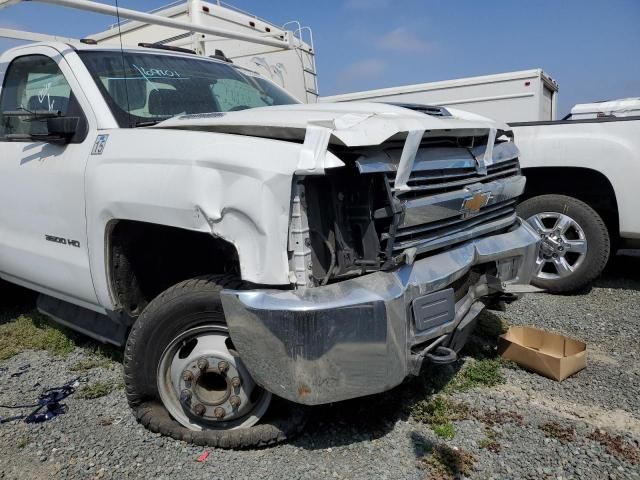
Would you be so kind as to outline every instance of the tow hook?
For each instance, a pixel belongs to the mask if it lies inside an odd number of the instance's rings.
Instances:
[[[442,365],[453,363],[457,361],[458,357],[457,353],[452,349],[447,347],[441,346],[437,346],[433,351],[426,353],[424,357],[433,364]]]

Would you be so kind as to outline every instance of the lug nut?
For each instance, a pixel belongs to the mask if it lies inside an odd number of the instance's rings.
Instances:
[[[193,374],[191,371],[187,370],[185,370],[182,375],[182,380],[186,382],[191,382],[193,379]]]
[[[203,371],[207,369],[209,365],[208,359],[202,358],[198,360],[197,365],[198,368]]]
[[[187,402],[191,399],[192,395],[192,393],[191,391],[187,389],[183,389],[180,394],[180,400],[183,402]]]
[[[206,411],[206,407],[204,405],[200,404],[196,404],[193,408],[194,413],[199,416],[203,416],[204,415]]]
[[[233,379],[232,377],[231,383],[234,388],[239,388],[241,385],[241,379],[238,377],[234,377]]]
[[[224,361],[220,361],[218,364],[218,368],[221,373],[225,373],[229,370],[229,366],[228,362]]]
[[[216,407],[213,413],[214,417],[219,418],[217,419],[223,418],[226,414],[226,412],[224,408],[220,407]]]
[[[230,397],[229,400],[230,405],[234,408],[238,408],[240,406],[241,402],[241,401],[240,397],[234,395]]]

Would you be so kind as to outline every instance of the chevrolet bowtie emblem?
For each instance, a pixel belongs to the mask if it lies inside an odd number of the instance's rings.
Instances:
[[[487,205],[491,198],[491,192],[477,192],[471,196],[464,199],[462,204],[461,213],[465,216],[471,216],[477,214],[481,209]]]

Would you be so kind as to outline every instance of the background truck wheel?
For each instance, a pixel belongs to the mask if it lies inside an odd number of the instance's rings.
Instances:
[[[608,260],[610,252],[610,238],[606,225],[598,213],[585,203],[572,197],[561,195],[550,194],[533,197],[521,203],[517,208],[519,216],[525,219],[541,235],[543,240],[537,261],[537,267],[532,284],[553,292],[563,293],[574,292],[586,286],[602,272]]]
[[[182,282],[166,290],[148,305],[134,325],[127,341],[124,360],[125,381],[128,401],[139,421],[150,430],[184,441],[221,448],[237,448],[270,445],[288,439],[301,430],[305,423],[307,410],[303,407],[274,397],[254,382],[235,349],[228,334],[219,293],[224,288],[240,288],[241,282],[229,276],[207,276]]]

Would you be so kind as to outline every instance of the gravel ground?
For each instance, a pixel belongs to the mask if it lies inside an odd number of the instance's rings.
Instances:
[[[452,388],[456,379],[468,366],[479,365],[495,338],[475,339],[471,353],[457,366],[424,371],[421,376],[385,394],[316,408],[303,436],[287,444],[265,449],[241,451],[208,450],[154,435],[135,423],[125,401],[117,352],[96,352],[96,346],[79,339],[72,353],[62,356],[40,351],[26,351],[0,362],[0,404],[24,403],[35,399],[43,387],[59,385],[80,374],[82,385],[66,402],[69,412],[43,424],[7,423],[0,425],[0,478],[151,478],[161,479],[270,478],[350,478],[412,479],[435,478],[640,478],[640,349],[637,332],[640,326],[640,257],[618,257],[589,292],[573,296],[531,295],[507,307],[506,312],[489,312],[483,316],[483,323],[528,324],[563,333],[588,342],[588,368],[561,383],[503,364],[496,373],[503,378],[469,390]],[[447,440],[435,434],[434,424],[420,422],[409,412],[433,398],[443,398],[455,405]],[[8,319],[33,310],[32,298],[22,299],[4,298],[0,306]],[[0,408],[0,418],[17,412]],[[210,456],[201,463],[196,459],[207,450]],[[20,376],[10,376],[28,365]],[[92,393],[99,398],[84,399]]]

